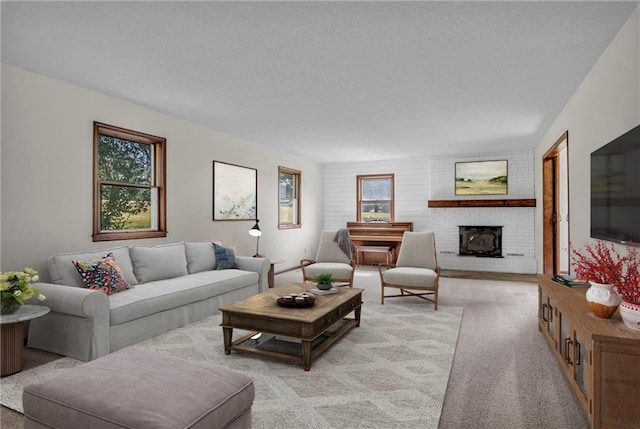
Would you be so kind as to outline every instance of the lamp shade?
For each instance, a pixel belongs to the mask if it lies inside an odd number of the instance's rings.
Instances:
[[[259,226],[259,221],[257,218],[254,226],[249,230],[249,234],[252,236],[254,236],[258,237],[262,235],[262,233]]]
[[[263,257],[259,252],[259,239],[262,234],[262,233],[259,226],[259,221],[257,218],[254,226],[249,230],[249,234],[257,238],[256,247],[256,253],[253,257]]]

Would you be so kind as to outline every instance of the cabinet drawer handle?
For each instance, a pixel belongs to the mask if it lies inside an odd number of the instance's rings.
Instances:
[[[548,319],[545,313],[548,309],[548,305],[545,303],[543,303],[542,306],[542,319],[544,322],[548,322]]]
[[[566,361],[569,365],[572,365],[573,363],[570,356],[569,348],[573,343],[570,338],[571,337],[567,337],[566,339],[565,337],[565,344],[564,357]]]

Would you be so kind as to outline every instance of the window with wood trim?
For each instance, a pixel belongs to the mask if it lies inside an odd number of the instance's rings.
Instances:
[[[93,241],[121,240],[166,237],[166,226],[166,139],[94,121],[94,144]]]
[[[279,229],[301,228],[301,206],[300,202],[301,184],[301,171],[279,166],[278,170],[279,182],[278,191],[279,205],[279,212],[278,223]]]
[[[357,175],[357,220],[360,222],[394,222],[394,174],[377,174],[373,175]]]

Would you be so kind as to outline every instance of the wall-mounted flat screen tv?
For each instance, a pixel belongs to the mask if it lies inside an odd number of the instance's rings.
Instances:
[[[631,130],[591,153],[591,237],[629,245],[640,246],[640,125]]]

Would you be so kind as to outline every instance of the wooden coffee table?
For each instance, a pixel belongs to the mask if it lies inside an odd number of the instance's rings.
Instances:
[[[339,293],[328,295],[315,295],[315,305],[305,308],[291,308],[278,306],[277,297],[290,293],[301,293],[304,289],[304,284],[289,284],[247,298],[229,305],[221,307],[225,354],[229,355],[232,350],[239,352],[250,353],[294,364],[302,364],[305,371],[309,371],[313,362],[332,345],[352,329],[359,326],[360,322],[363,289],[344,287],[338,288]],[[234,341],[232,337],[234,328],[252,331]],[[351,312],[355,313],[353,318],[345,318]],[[258,338],[257,333],[263,333]]]

